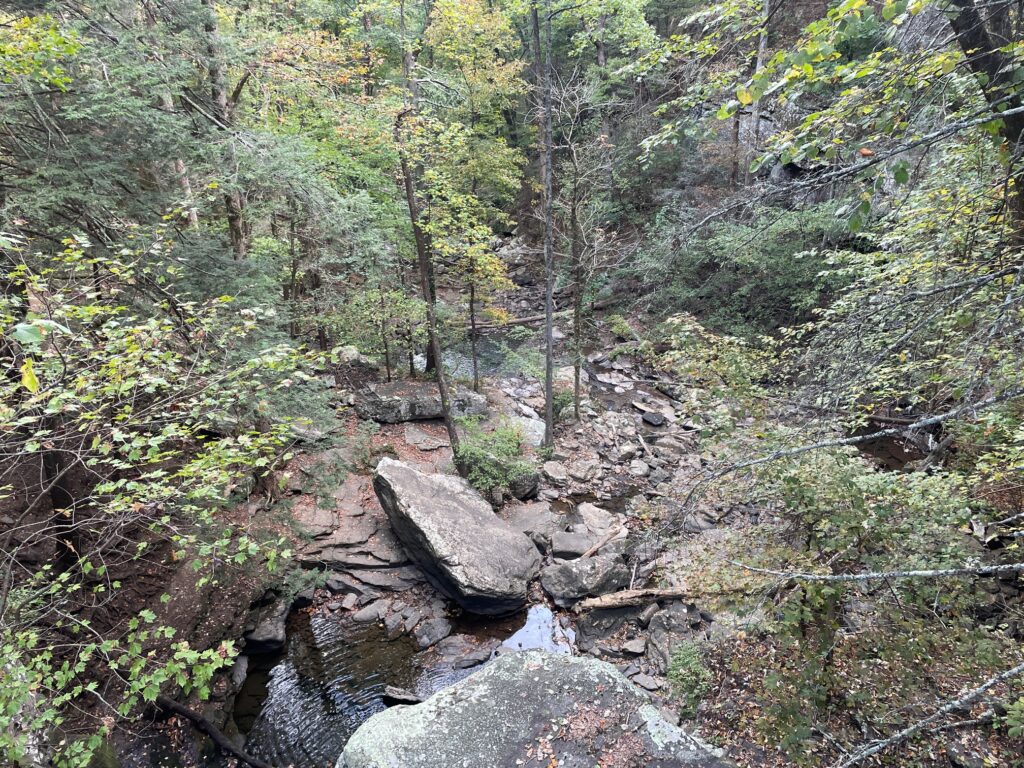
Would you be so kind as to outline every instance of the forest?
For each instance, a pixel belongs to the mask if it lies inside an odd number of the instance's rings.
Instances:
[[[1006,0],[3,0],[0,4],[0,535],[0,763],[17,767],[118,768],[573,768],[951,768],[1024,767],[1024,185],[1024,5]]]

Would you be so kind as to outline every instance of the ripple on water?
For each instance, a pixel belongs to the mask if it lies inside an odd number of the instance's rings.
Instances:
[[[270,671],[266,684],[266,696],[249,732],[246,748],[251,754],[275,765],[293,765],[299,768],[333,766],[345,743],[358,726],[373,714],[384,709],[382,697],[386,685],[413,687],[418,676],[413,659],[417,650],[415,644],[406,637],[388,643],[377,625],[348,625],[334,617],[296,613],[289,621],[289,638],[285,655]]]
[[[459,670],[433,652],[419,653],[415,643],[407,636],[388,642],[380,625],[355,625],[336,616],[296,613],[289,617],[287,651],[267,672],[253,668],[236,703],[235,719],[241,729],[249,731],[245,751],[272,764],[300,768],[323,768],[333,766],[350,736],[371,715],[384,709],[383,694],[387,685],[408,689],[425,698],[471,674],[480,667]],[[455,630],[495,644],[504,639],[500,652],[533,648],[571,653],[572,630],[563,629],[548,607],[535,604],[526,615],[485,621],[468,617],[455,621]]]

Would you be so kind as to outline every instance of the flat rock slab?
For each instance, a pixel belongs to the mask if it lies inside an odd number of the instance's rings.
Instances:
[[[355,405],[359,417],[383,423],[397,423],[442,418],[441,403],[437,385],[431,382],[397,381],[389,383],[372,385],[360,394]],[[452,393],[451,405],[453,416],[486,416],[488,410],[486,398],[469,390]]]
[[[594,659],[537,651],[505,654],[472,675],[417,705],[394,707],[371,717],[351,736],[336,768],[451,768],[458,766],[505,768],[529,764],[541,742],[550,749],[543,762],[576,768],[607,765],[659,766],[663,768],[723,768],[727,766],[711,748],[665,720],[644,694],[609,664]]]
[[[402,462],[385,457],[378,465],[374,477],[374,487],[395,533],[412,560],[419,565],[435,585],[469,612],[491,615],[511,613],[526,604],[528,583],[539,573],[540,556],[532,541],[495,515],[490,506],[465,480],[450,475],[426,474]]]

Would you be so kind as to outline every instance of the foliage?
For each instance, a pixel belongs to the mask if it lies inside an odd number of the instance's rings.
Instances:
[[[696,713],[698,705],[711,689],[713,680],[713,674],[706,664],[702,647],[699,643],[692,641],[681,641],[673,648],[667,672],[667,676],[672,685],[673,696],[680,702],[680,714],[684,717],[693,717]]]
[[[27,499],[3,542],[0,641],[17,684],[3,687],[0,745],[14,761],[41,747],[34,736],[65,725],[67,708],[101,704],[104,733],[143,702],[152,702],[166,683],[206,697],[213,672],[230,662],[234,652],[230,641],[208,649],[192,649],[147,608],[118,625],[96,616],[94,603],[116,600],[134,563],[164,556],[191,564],[199,585],[216,580],[225,564],[255,559],[271,568],[288,553],[280,541],[268,541],[225,523],[219,514],[253,478],[266,473],[284,449],[289,425],[265,423],[265,397],[274,390],[303,385],[302,357],[289,347],[268,348],[237,367],[225,363],[230,351],[259,327],[258,314],[232,311],[229,297],[187,303],[174,296],[175,270],[147,267],[151,251],[166,247],[160,239],[123,248],[117,258],[94,253],[85,240],[69,239],[58,254],[29,254],[8,246],[6,280],[11,288],[2,303],[5,364],[22,375],[6,379],[0,391],[1,451],[6,458],[0,502]],[[54,759],[67,764],[83,764],[98,741],[63,741]],[[39,565],[25,572],[15,558],[30,552],[45,554]],[[25,474],[25,467],[36,467],[37,478]]]
[[[811,319],[813,310],[830,303],[837,290],[845,286],[844,274],[829,268],[838,260],[829,246],[841,241],[847,229],[835,215],[833,203],[793,211],[762,209],[754,211],[750,221],[726,221],[711,227],[707,235],[692,238],[685,235],[691,223],[677,220],[670,208],[660,212],[651,228],[648,249],[639,257],[639,267],[648,277],[661,283],[654,309],[660,311],[686,311],[699,317],[710,330],[748,337],[764,334]]]
[[[468,471],[466,478],[480,492],[488,496],[496,489],[507,489],[523,478],[533,473],[535,469],[531,462],[523,457],[521,447],[523,438],[520,430],[512,424],[503,423],[485,432],[479,419],[464,419],[459,422],[463,430],[457,459],[464,463]]]

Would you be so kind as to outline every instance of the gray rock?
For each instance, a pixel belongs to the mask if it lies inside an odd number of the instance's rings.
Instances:
[[[449,636],[441,640],[435,645],[435,649],[442,659],[449,663],[456,669],[466,669],[483,663],[489,660],[495,648],[498,644],[498,640],[479,640],[469,635],[458,634]]]
[[[532,418],[525,416],[513,416],[508,418],[512,424],[519,429],[523,437],[523,442],[534,447],[542,446],[546,428],[544,422],[538,418]]]
[[[652,426],[658,427],[663,425],[666,421],[665,415],[659,412],[646,412],[642,414],[642,420]]]
[[[621,647],[623,652],[633,655],[642,655],[646,650],[647,642],[644,637],[638,637],[624,643]]]
[[[568,468],[568,473],[571,478],[580,482],[587,482],[593,479],[597,474],[600,466],[598,462],[593,460],[581,459],[571,464]]]
[[[386,685],[381,697],[385,706],[408,705],[417,704],[423,701],[422,697],[406,689],[395,686]]]
[[[447,439],[436,437],[427,433],[422,429],[411,424],[407,424],[405,430],[405,440],[411,445],[422,451],[432,451],[446,447],[450,447],[450,443]]]
[[[376,601],[362,608],[351,616],[354,622],[367,623],[374,622],[380,619],[386,607],[385,601]]]
[[[636,459],[629,463],[628,472],[635,477],[646,477],[650,472],[650,467],[644,460]]]
[[[583,598],[597,596],[619,589],[627,585],[630,579],[629,569],[617,557],[599,554],[589,558],[573,560],[548,566],[541,572],[541,584],[559,606],[566,607]]]
[[[632,678],[632,682],[648,691],[656,691],[662,687],[662,682],[653,677],[644,673],[640,673]]]
[[[575,532],[556,532],[551,538],[551,551],[553,556],[557,558],[568,559],[578,558],[592,547],[599,540],[594,536],[587,533]]]
[[[358,397],[356,404],[356,410],[360,417],[383,423],[395,423],[442,418],[440,397],[436,384],[430,382],[396,381],[389,383],[372,385]],[[452,394],[451,407],[454,416],[486,416],[488,411],[486,397],[470,391],[459,391]]]
[[[452,627],[449,621],[442,617],[436,617],[423,622],[417,627],[414,635],[418,645],[422,649],[426,649],[444,639],[451,633]]]
[[[386,616],[384,620],[385,633],[388,640],[394,640],[405,633],[405,622],[401,614],[392,613]]]
[[[244,634],[244,652],[248,655],[272,653],[279,651],[284,647],[286,636],[286,623],[290,608],[288,601],[279,600],[261,610],[256,627]]]
[[[551,510],[551,504],[542,501],[519,506],[507,507],[507,520],[510,526],[530,537],[541,552],[546,552],[550,548],[553,535],[560,530],[561,516]]]
[[[650,621],[648,631],[647,657],[660,675],[667,671],[674,648],[680,641],[692,639],[697,636],[697,631],[702,621],[700,613],[694,605],[675,602],[669,605],[663,610],[656,613]]]
[[[565,484],[568,480],[568,473],[564,465],[559,462],[553,461],[548,461],[543,464],[542,469],[545,476],[553,483],[557,485]]]
[[[519,764],[527,751],[542,740],[550,746],[552,763],[567,766],[589,766],[608,763],[614,754],[628,754],[634,764],[667,768],[726,768],[713,749],[666,721],[645,695],[610,665],[593,659],[536,651],[504,655],[476,673],[416,705],[392,707],[372,716],[350,737],[336,768],[448,768],[466,766],[502,768]],[[585,715],[598,722],[599,733],[574,738],[572,731],[557,724]]]
[[[535,470],[518,475],[510,481],[509,490],[512,496],[519,500],[524,501],[534,497],[539,493],[540,479],[540,475]]]
[[[374,487],[395,532],[408,553],[438,588],[469,612],[496,615],[513,612],[525,605],[528,585],[540,568],[540,557],[533,543],[494,514],[487,502],[463,479],[446,475],[428,475],[400,462],[385,457],[379,464],[374,476]]]
[[[358,595],[349,592],[341,602],[341,608],[345,610],[351,610],[355,608],[358,603]]]

